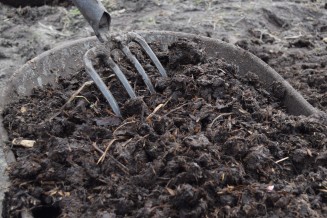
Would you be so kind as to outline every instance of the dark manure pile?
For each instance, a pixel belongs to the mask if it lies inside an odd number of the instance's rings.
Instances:
[[[29,210],[34,217],[263,217],[327,217],[327,127],[314,117],[291,116],[286,113],[280,101],[282,93],[277,84],[269,90],[264,89],[258,77],[252,71],[241,77],[238,73],[238,67],[219,59],[208,58],[196,42],[181,40],[162,50],[155,44],[151,45],[168,72],[169,78],[161,78],[146,56],[137,46],[132,45],[132,50],[150,75],[157,93],[151,96],[140,77],[118,51],[112,51],[113,57],[119,64],[139,96],[132,101],[110,70],[99,59],[97,67],[119,103],[123,114],[122,118],[116,117],[99,91],[82,70],[68,79],[59,78],[56,85],[34,90],[31,96],[8,106],[3,112],[4,124],[9,134],[11,148],[17,161],[10,164],[8,170],[12,184],[5,197],[3,217],[17,217]],[[28,149],[20,139],[31,140]]]

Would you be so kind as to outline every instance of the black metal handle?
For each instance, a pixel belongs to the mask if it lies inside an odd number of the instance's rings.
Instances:
[[[80,11],[91,26],[93,29],[95,34],[101,43],[102,42],[108,41],[109,36],[109,32],[111,20],[110,14],[108,13],[102,4],[99,0],[72,0],[73,2]]]

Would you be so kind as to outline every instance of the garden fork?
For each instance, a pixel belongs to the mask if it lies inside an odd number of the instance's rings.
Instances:
[[[111,17],[99,0],[73,0],[74,3],[79,9],[85,18],[89,23],[93,29],[96,36],[101,43],[100,47],[96,47],[92,48],[86,52],[83,58],[86,72],[89,74],[97,86],[105,97],[116,116],[121,116],[120,109],[116,100],[96,71],[93,66],[90,55],[92,53],[99,55],[105,55],[105,64],[111,68],[122,84],[131,98],[135,98],[137,97],[133,89],[125,76],[118,66],[109,55],[107,55],[103,50],[109,42],[113,44],[114,48],[121,49],[124,54],[131,63],[133,64],[137,71],[141,76],[151,94],[155,93],[155,90],[151,81],[137,58],[133,55],[127,45],[131,42],[135,42],[141,46],[150,58],[158,70],[161,76],[167,77],[167,73],[154,53],[143,37],[134,32],[130,32],[113,37],[110,37],[109,32],[111,20]]]

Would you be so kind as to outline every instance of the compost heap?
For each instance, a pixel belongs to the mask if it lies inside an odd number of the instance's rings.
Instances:
[[[157,93],[151,96],[134,69],[117,51],[112,54],[140,97],[134,100],[128,100],[128,95],[109,69],[99,60],[97,68],[122,107],[123,118],[116,117],[94,84],[85,86],[79,94],[75,93],[90,78],[83,72],[78,72],[69,79],[59,78],[56,85],[34,90],[31,96],[8,106],[3,113],[5,126],[11,139],[27,139],[37,141],[31,149],[9,143],[18,161],[8,166],[11,184],[4,203],[4,217],[19,217],[22,210],[30,210],[35,217],[88,217],[256,217],[260,216],[299,217],[327,217],[327,178],[326,126],[313,117],[289,116],[280,104],[285,92],[277,82],[267,90],[262,87],[259,78],[251,71],[241,78],[238,67],[218,59],[208,58],[195,41],[180,40],[162,51],[155,43],[151,45],[169,73],[169,78],[160,77],[155,68],[137,46],[132,45],[132,50],[150,75]]]

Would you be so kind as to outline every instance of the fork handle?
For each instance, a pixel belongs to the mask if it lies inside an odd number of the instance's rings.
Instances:
[[[111,20],[111,16],[110,15],[102,4],[99,0],[72,0],[75,5],[80,11],[84,17],[88,22],[91,26],[95,34],[100,42],[104,42],[108,41],[109,37],[109,32]]]

